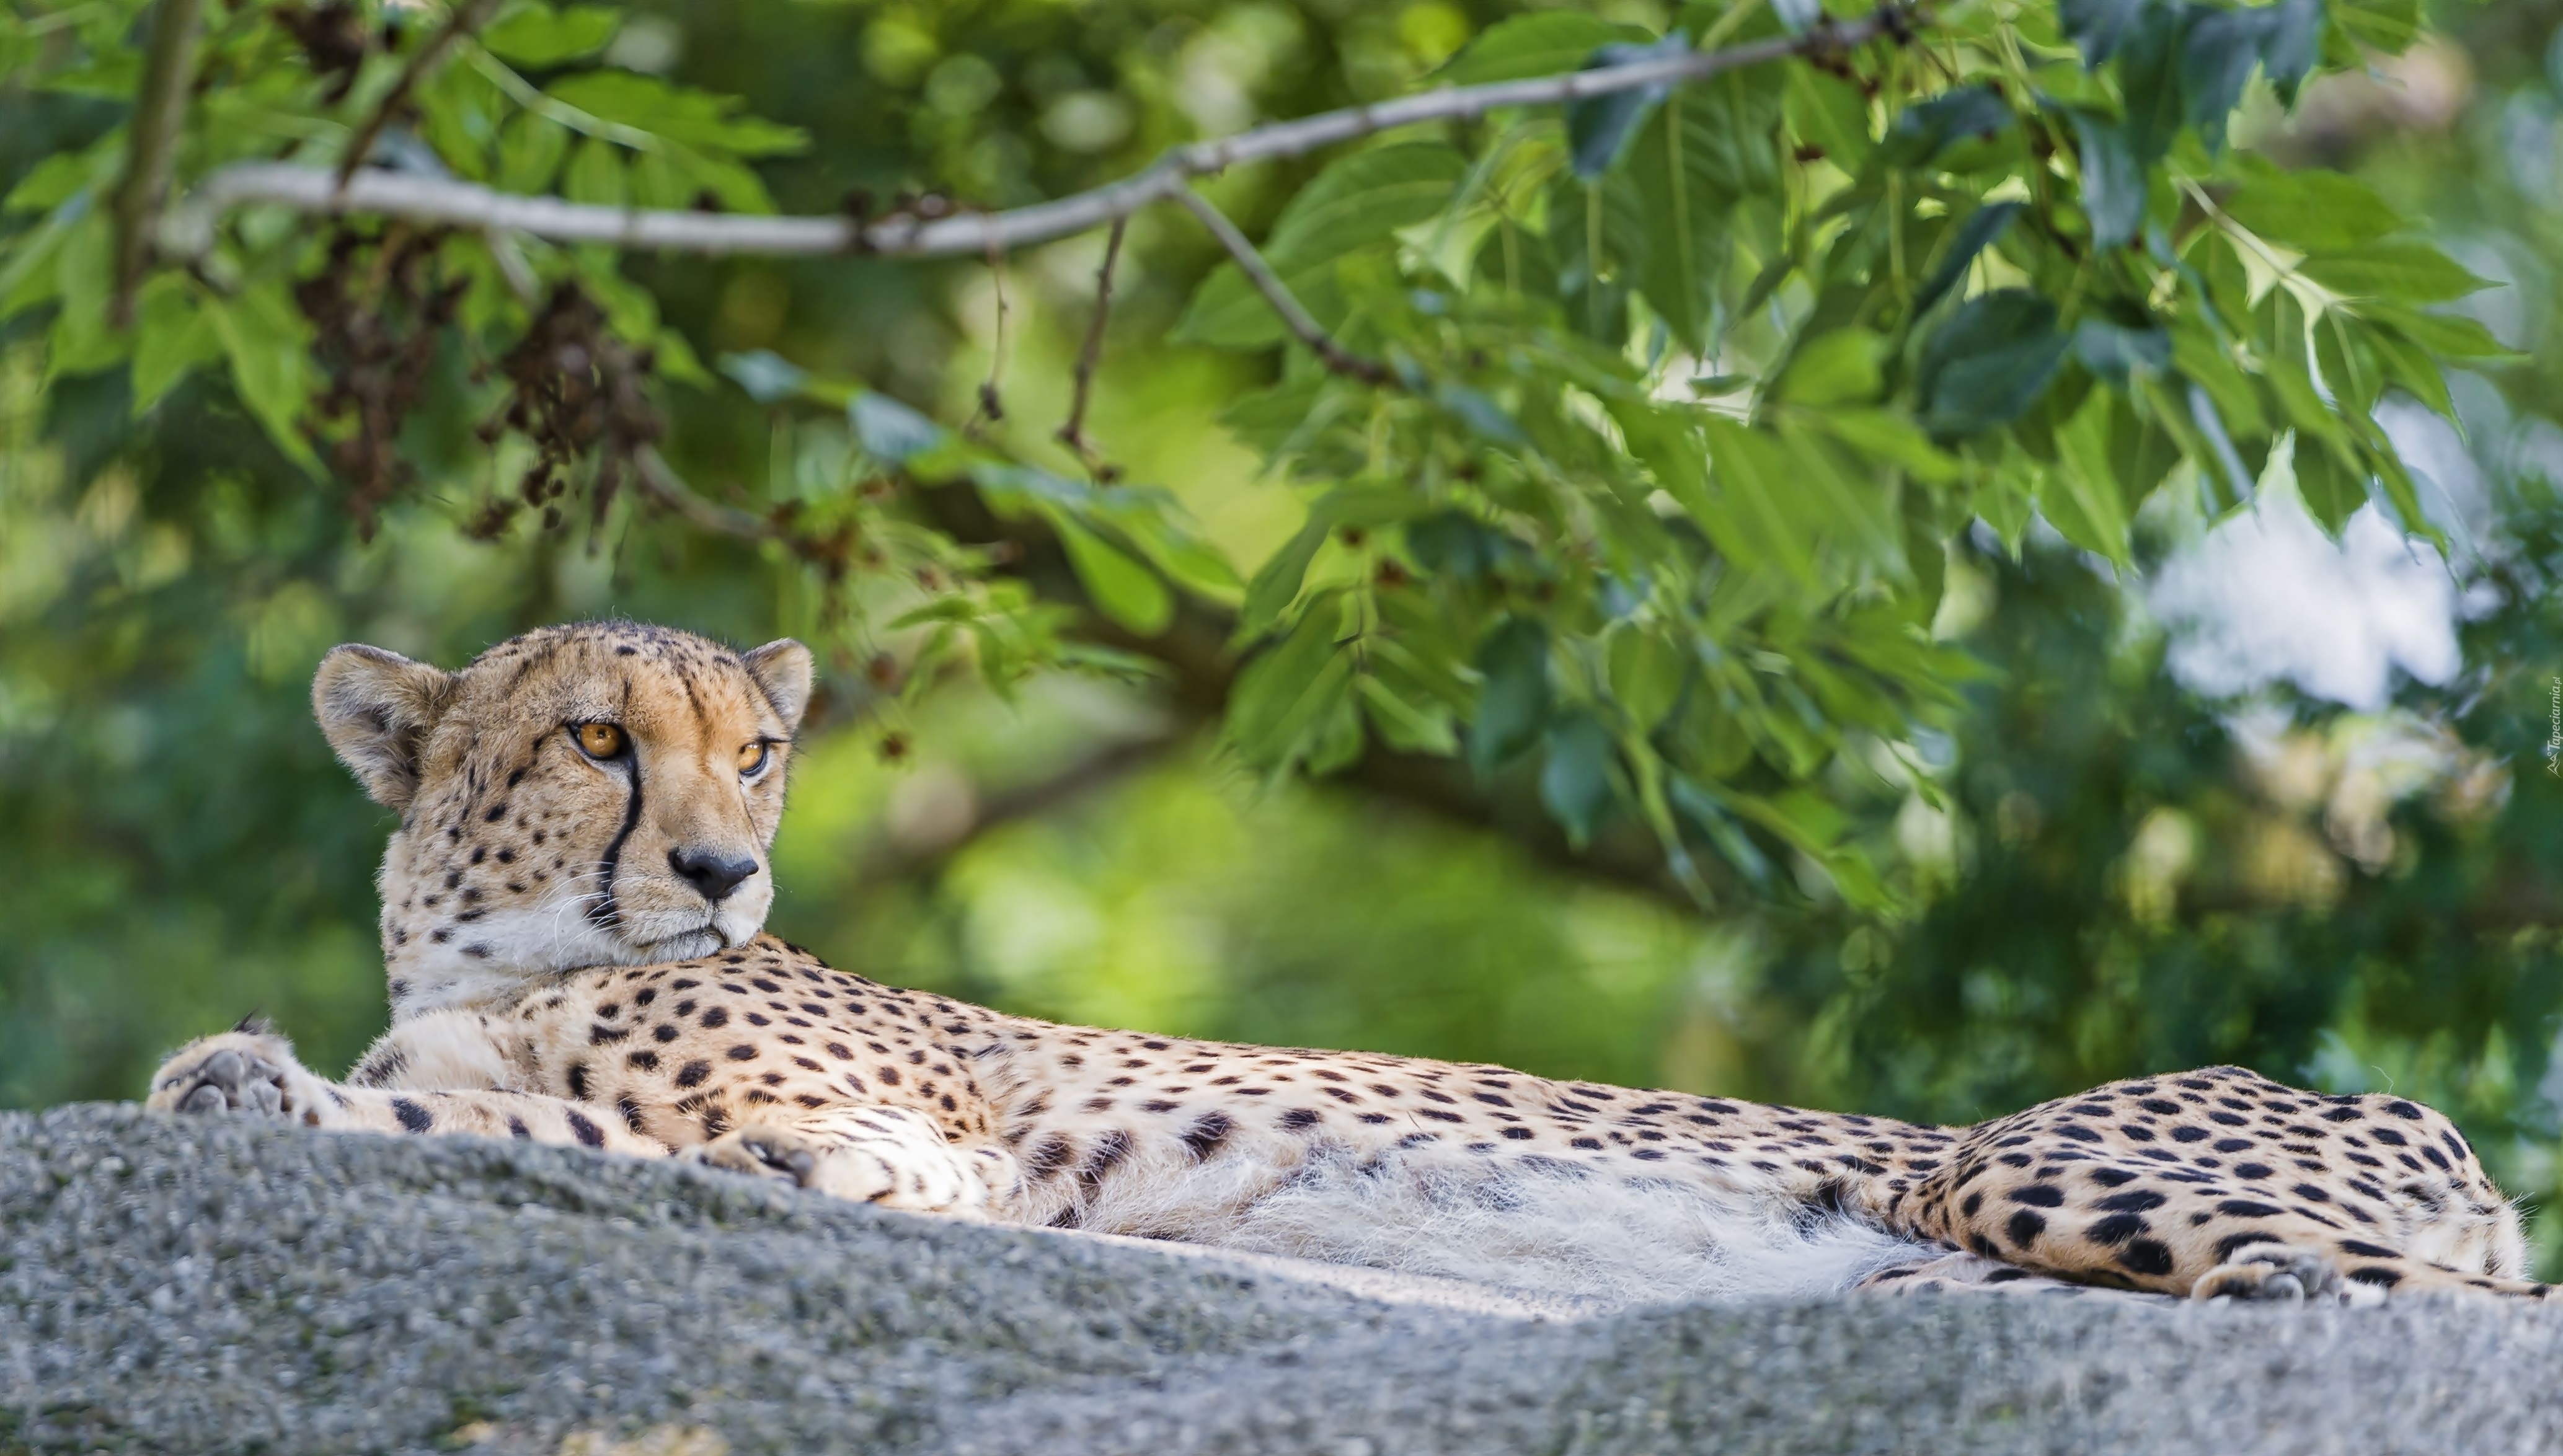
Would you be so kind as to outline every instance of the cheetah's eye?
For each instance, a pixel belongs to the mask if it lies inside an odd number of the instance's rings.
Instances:
[[[737,767],[739,775],[744,778],[753,778],[764,770],[770,758],[770,745],[761,740],[741,747],[738,754]]]
[[[628,739],[624,730],[616,724],[597,722],[572,725],[571,731],[574,740],[583,752],[595,759],[608,760],[619,758],[628,750]]]

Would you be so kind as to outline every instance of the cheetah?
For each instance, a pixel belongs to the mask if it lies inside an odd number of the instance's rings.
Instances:
[[[1926,1288],[2135,1291],[2157,1297],[2377,1300],[2388,1291],[2457,1290],[2535,1298],[2518,1218],[2448,1119],[2409,1099],[2305,1093],[2232,1066],[2125,1081],[1964,1129],[1537,1077],[1496,1066],[1227,1043],[1047,1023],[861,978],[761,931],[773,896],[768,852],[813,672],[809,651],[787,638],[743,653],[672,629],[604,621],[544,629],[494,646],[458,673],[352,643],[321,662],[312,695],[323,735],[374,800],[400,815],[379,877],[391,1026],[337,1083],[305,1070],[283,1037],[254,1022],[188,1044],[153,1076],[148,1105],[176,1113],[249,1112],[325,1130],[514,1138],[700,1164],[888,1207],[1025,1225],[1129,1234],[1629,1299]]]

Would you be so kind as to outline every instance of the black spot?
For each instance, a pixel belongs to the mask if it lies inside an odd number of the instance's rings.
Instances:
[[[2062,1189],[2052,1184],[2032,1184],[2011,1191],[2007,1196],[2013,1202],[2040,1207],[2060,1207],[2065,1199]]]
[[[2070,1124],[2063,1124],[2054,1129],[2057,1135],[2079,1143],[2092,1144],[2100,1142],[2101,1138],[2099,1134],[2090,1129]]]
[[[2268,1166],[2258,1163],[2243,1163],[2235,1166],[2233,1172],[2237,1177],[2248,1180],[2260,1180],[2271,1176],[2272,1171]]]
[[[2145,1232],[2148,1226],[2142,1218],[2132,1213],[2115,1213],[2092,1224],[2085,1231],[2085,1236],[2106,1247],[2121,1244],[2140,1233]]]
[[[706,1079],[710,1070],[708,1062],[700,1060],[687,1062],[679,1071],[674,1079],[675,1085],[681,1088],[689,1088],[698,1085]]]
[[[2141,1142],[2154,1142],[2155,1135],[2150,1128],[2137,1124],[2122,1124],[2118,1130],[2122,1135],[2132,1141]]]
[[[759,1054],[754,1046],[747,1044],[736,1044],[728,1048],[725,1054],[727,1058],[736,1061],[754,1060]]]
[[[2400,1283],[2404,1276],[2398,1271],[2387,1268],[2368,1266],[2347,1271],[2346,1277],[2351,1280],[2386,1288],[2390,1288]]]
[[[1529,1140],[1536,1136],[1531,1128],[1517,1126],[1502,1128],[1502,1137],[1513,1140]]]
[[[1601,1151],[1604,1145],[1598,1139],[1579,1137],[1570,1140],[1570,1146],[1579,1150],[1594,1151]]]
[[[2400,1100],[2387,1104],[2384,1110],[2393,1116],[2408,1120],[2420,1120],[2423,1115],[2422,1111],[2412,1103]]]
[[[2193,1143],[2205,1140],[2210,1135],[2204,1130],[2190,1125],[2183,1125],[2171,1128],[2170,1135],[2174,1141],[2182,1143]]]
[[[2011,1242],[2017,1247],[2026,1248],[2044,1231],[2046,1224],[2044,1217],[2029,1209],[2024,1208],[2015,1212],[2008,1222],[2006,1231]]]
[[[643,1048],[628,1054],[627,1063],[632,1067],[645,1071],[655,1071],[660,1063],[657,1053]]]
[[[2280,1207],[2261,1201],[2246,1199],[2225,1199],[2217,1204],[2217,1212],[2234,1217],[2267,1217],[2277,1215],[2283,1211]]]
[[[588,1096],[588,1070],[584,1061],[572,1063],[566,1072],[566,1082],[573,1100],[585,1101]]]
[[[2168,1200],[2163,1193],[2150,1189],[2135,1189],[2099,1199],[2094,1206],[2106,1212],[2143,1212],[2159,1207]]]
[[[2360,1241],[2342,1240],[2336,1245],[2343,1253],[2356,1257],[2383,1259],[2395,1259],[2401,1257],[2396,1251]]]
[[[2139,1238],[2130,1242],[2116,1257],[2120,1265],[2138,1274],[2159,1276],[2171,1273],[2174,1266],[2173,1256],[2168,1246],[2158,1240]]]
[[[432,1115],[418,1103],[406,1098],[394,1098],[391,1102],[391,1107],[396,1118],[405,1131],[412,1134],[425,1134],[433,1128]]]
[[[2230,1262],[2239,1250],[2252,1244],[2281,1242],[2273,1235],[2263,1232],[2246,1232],[2228,1236],[2219,1240],[2215,1246],[2219,1262]]]
[[[2364,1116],[2355,1106],[2344,1106],[2335,1107],[2321,1115],[2326,1122],[2342,1123],[2359,1120]]]
[[[1962,1216],[1971,1218],[1976,1215],[1982,1204],[1983,1194],[1981,1190],[1968,1192],[1961,1205]]]
[[[700,1025],[707,1029],[714,1029],[724,1026],[728,1020],[728,1014],[725,1008],[718,1005],[705,1008],[699,1019]]]
[[[2027,1270],[2006,1267],[1989,1272],[1980,1280],[1984,1284],[1991,1285],[2008,1283],[2032,1277]]]
[[[678,1039],[679,1031],[673,1024],[663,1023],[653,1028],[652,1034],[655,1039],[662,1043],[668,1043]]]
[[[2091,1171],[2090,1178],[2093,1183],[2105,1187],[2115,1187],[2134,1181],[2139,1175],[2130,1171],[2113,1168],[2100,1168]]]
[[[1179,1140],[1183,1143],[1191,1157],[1198,1161],[1205,1160],[1216,1152],[1234,1130],[1234,1123],[1225,1115],[1215,1111],[1206,1114],[1180,1135]]]
[[[2141,1101],[2137,1104],[2142,1110],[2166,1116],[2176,1115],[2182,1110],[2177,1103],[2156,1098]]]
[[[1095,1139],[1090,1156],[1076,1175],[1079,1182],[1090,1188],[1130,1154],[1133,1142],[1127,1133],[1116,1129],[1104,1133]]]
[[[565,1116],[576,1140],[583,1145],[593,1148],[603,1148],[604,1136],[600,1128],[592,1121],[575,1109],[566,1110]]]
[[[2256,1145],[2252,1140],[2240,1138],[2229,1138],[2218,1141],[2214,1146],[2216,1152],[2229,1154],[2248,1151]]]
[[[530,1130],[520,1117],[509,1116],[508,1121],[508,1127],[512,1137],[521,1140],[530,1140],[532,1135]]]
[[[1285,1131],[1301,1131],[1316,1124],[1322,1117],[1318,1111],[1310,1109],[1291,1109],[1284,1112],[1280,1119],[1280,1125]]]
[[[2208,1113],[2211,1121],[2230,1127],[2241,1127],[2248,1126],[2248,1119],[2230,1112],[2215,1111]]]

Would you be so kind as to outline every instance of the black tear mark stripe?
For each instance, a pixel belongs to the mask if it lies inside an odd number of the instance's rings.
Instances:
[[[600,895],[588,907],[587,916],[591,923],[611,929],[620,917],[615,898],[615,880],[621,854],[626,841],[637,825],[643,807],[643,780],[641,759],[637,737],[627,743],[626,761],[629,766],[630,792],[622,823],[600,860]],[[631,682],[628,677],[624,684],[622,717],[628,724]]]

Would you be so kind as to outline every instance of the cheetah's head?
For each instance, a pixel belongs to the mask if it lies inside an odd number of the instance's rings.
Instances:
[[[381,872],[383,942],[395,1015],[475,1001],[566,969],[687,959],[740,944],[758,933],[774,898],[767,852],[783,807],[786,759],[813,680],[809,650],[786,638],[741,654],[690,634],[614,621],[543,629],[495,646],[456,673],[366,645],[339,645],[322,660],[313,685],[314,711],[331,746],[377,802],[402,814]]]

